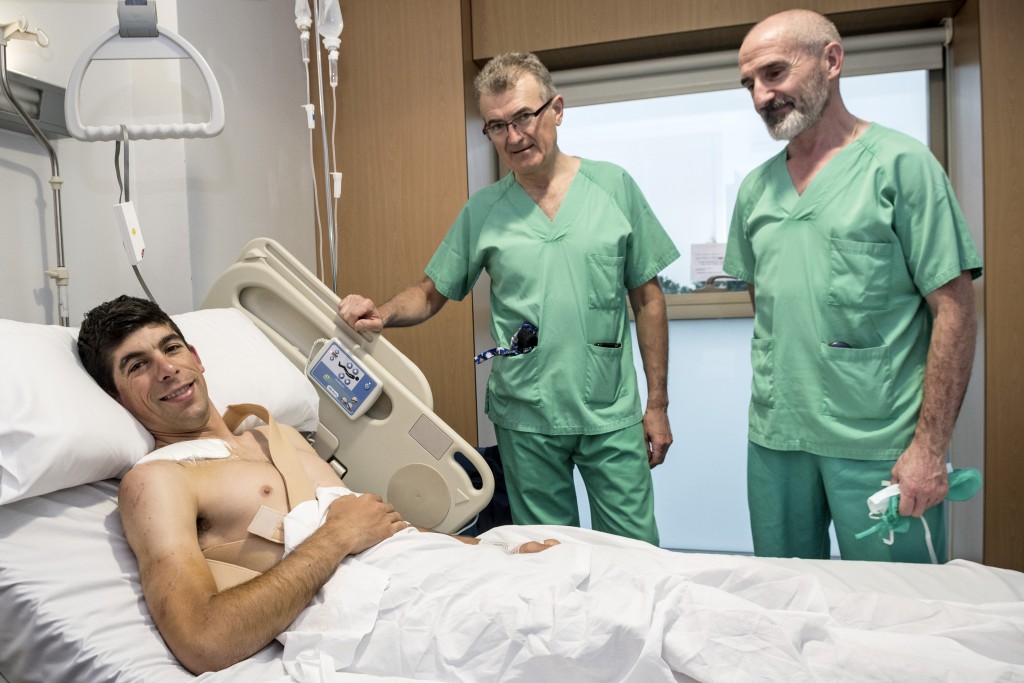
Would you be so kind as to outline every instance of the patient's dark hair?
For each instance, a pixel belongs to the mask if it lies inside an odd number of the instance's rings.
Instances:
[[[116,397],[117,393],[113,377],[112,358],[113,352],[129,335],[142,328],[153,325],[167,325],[187,344],[178,326],[158,305],[148,300],[121,294],[118,298],[96,306],[85,315],[79,332],[77,345],[80,358],[89,375],[109,394]]]

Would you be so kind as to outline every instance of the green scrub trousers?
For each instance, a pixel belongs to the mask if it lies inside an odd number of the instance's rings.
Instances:
[[[867,498],[883,488],[889,478],[895,460],[858,460],[822,456],[800,451],[778,451],[748,442],[748,500],[755,555],[766,557],[795,557],[811,559],[828,559],[830,555],[829,525],[832,521],[843,560],[857,560],[929,563],[928,536],[939,563],[946,562],[945,504],[941,504],[926,511],[922,519],[911,518],[909,530],[893,534],[893,543],[888,546],[877,532],[856,540],[855,535],[873,526],[877,522],[868,516]]]
[[[587,490],[593,529],[645,541],[657,546],[660,539],[654,517],[653,485],[646,453],[642,422],[625,428],[602,434],[550,435],[495,428],[503,465],[505,469],[511,513],[517,524],[545,524],[579,526],[580,522],[573,473],[574,464],[578,468]]]

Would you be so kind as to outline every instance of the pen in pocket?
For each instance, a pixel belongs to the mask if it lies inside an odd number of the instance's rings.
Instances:
[[[621,343],[605,342],[598,342],[593,345],[602,348],[621,348]]]

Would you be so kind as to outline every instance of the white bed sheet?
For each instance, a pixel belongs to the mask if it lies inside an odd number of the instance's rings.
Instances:
[[[178,664],[158,634],[142,598],[135,559],[125,539],[116,505],[117,481],[106,480],[0,506],[0,670],[10,683],[95,682],[182,683],[196,678]],[[277,656],[281,649],[275,642],[255,657],[211,680],[254,681],[282,676],[284,671]]]
[[[11,683],[124,681],[183,683],[197,680],[175,661],[153,625],[141,595],[134,558],[124,539],[116,506],[117,481],[104,481],[0,506],[0,671]],[[832,561],[741,559],[751,564],[780,565],[807,573],[829,590],[863,592],[882,602],[890,595],[983,604],[1003,603],[1017,611],[1024,598],[1024,574],[957,560],[941,567]],[[200,681],[288,681],[281,660],[282,647],[274,642],[255,656],[223,672],[198,677]],[[506,540],[549,535],[586,540],[587,533],[564,528],[552,529],[505,527],[488,535]],[[402,679],[355,675],[337,675],[335,681],[396,681]],[[635,541],[612,541],[627,547]]]

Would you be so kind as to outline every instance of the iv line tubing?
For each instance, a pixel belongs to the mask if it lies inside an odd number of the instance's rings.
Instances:
[[[331,155],[331,167],[333,172],[329,174],[331,180],[330,187],[330,191],[327,196],[329,201],[333,202],[332,207],[332,213],[337,223],[338,211],[338,207],[340,199],[336,194],[334,185],[337,178],[337,172],[338,168],[337,161],[336,138],[337,114],[337,88],[332,86],[331,91],[332,109],[333,115],[331,121],[330,141]]]
[[[331,290],[337,294],[337,251],[335,235],[335,227],[332,200],[330,165],[326,125],[325,120],[326,116],[323,86],[322,51],[314,35],[312,42],[316,45],[317,89],[319,100],[319,110],[322,121],[320,128],[321,132],[324,174],[325,204],[328,229],[331,275]],[[318,3],[314,1],[312,5],[314,17],[314,27],[319,27],[320,20]],[[333,117],[337,117],[337,112],[332,112]]]
[[[318,190],[315,163],[313,154],[314,136],[312,128],[309,133],[309,168],[313,182],[315,223],[316,232],[315,241],[318,277],[325,278],[324,272],[323,231],[323,222],[321,216],[320,202]],[[306,89],[306,102],[310,105],[309,65],[308,54],[304,61]],[[314,40],[314,47],[317,45]]]
[[[60,185],[62,181],[60,176],[58,159],[54,149],[32,119],[27,114],[11,90],[8,77],[6,50],[6,43],[0,43],[0,84],[5,95],[18,112],[35,137],[45,148],[49,156],[51,164],[51,178],[50,182],[53,193],[57,264],[59,269],[63,269],[65,265],[64,252]],[[58,312],[61,326],[69,327],[69,316],[66,305],[64,289],[67,283],[61,284],[58,276],[54,276],[58,284]]]

